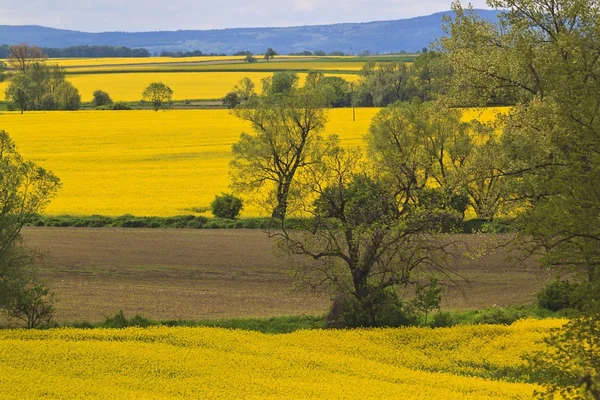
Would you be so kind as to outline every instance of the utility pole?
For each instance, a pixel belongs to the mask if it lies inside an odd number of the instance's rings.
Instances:
[[[352,119],[354,123],[355,121],[355,114],[354,97],[354,92],[353,90],[354,86],[354,82],[352,82],[350,83],[351,89],[351,97],[352,115]]]

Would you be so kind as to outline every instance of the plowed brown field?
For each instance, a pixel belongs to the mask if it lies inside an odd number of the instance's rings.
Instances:
[[[330,298],[310,296],[305,293],[293,293],[293,283],[283,260],[277,258],[272,251],[273,243],[264,232],[257,230],[121,229],[117,228],[24,228],[23,233],[26,244],[43,253],[42,274],[56,294],[57,317],[58,321],[98,321],[121,310],[128,316],[138,313],[153,319],[184,319],[254,317],[301,314],[321,314],[327,310]],[[476,261],[454,260],[452,268],[468,281],[458,280],[461,288],[447,287],[444,301],[445,308],[462,309],[496,305],[502,306],[534,301],[533,293],[551,279],[552,275],[544,271],[532,260],[517,263],[509,258],[505,249]],[[474,246],[481,238],[473,235],[463,237],[466,246]]]

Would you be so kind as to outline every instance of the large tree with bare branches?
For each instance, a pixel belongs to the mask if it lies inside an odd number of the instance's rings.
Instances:
[[[9,51],[9,57],[8,62],[11,67],[21,72],[25,73],[32,64],[45,60],[47,58],[40,47],[36,46],[31,46],[25,43],[16,45],[10,46]]]

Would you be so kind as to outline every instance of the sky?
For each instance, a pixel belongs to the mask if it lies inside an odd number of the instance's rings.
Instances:
[[[245,0],[210,1],[204,0],[56,0],[27,0],[26,10],[18,1],[0,0],[0,25],[40,25],[55,28],[76,30],[88,32],[121,31],[145,31],[195,29],[221,29],[225,28],[312,25],[346,22],[363,22],[400,19],[426,15],[450,9],[450,0],[263,0],[256,2]],[[483,0],[470,0],[474,8],[488,8]],[[469,1],[463,1],[463,5],[467,5]]]

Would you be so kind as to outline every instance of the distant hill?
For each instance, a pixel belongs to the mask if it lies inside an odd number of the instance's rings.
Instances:
[[[257,53],[264,52],[269,46],[282,54],[294,52],[322,50],[326,52],[337,51],[357,53],[367,50],[377,53],[386,53],[403,51],[412,52],[420,50],[442,35],[442,15],[452,15],[451,11],[407,19],[361,23],[345,23],[326,25],[260,28],[238,28],[215,30],[189,30],[146,32],[114,32],[92,33],[56,29],[39,26],[20,26],[0,25],[0,44],[15,44],[24,42],[42,47],[61,48],[82,45],[108,45],[147,49],[152,53],[163,51],[181,51],[200,50],[205,53],[224,53],[231,54],[238,51],[247,50]],[[495,20],[499,12],[491,10],[477,10],[484,19]]]

